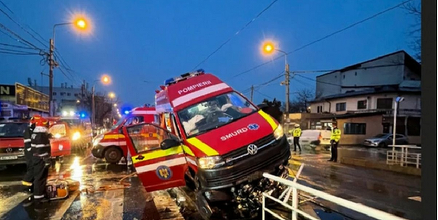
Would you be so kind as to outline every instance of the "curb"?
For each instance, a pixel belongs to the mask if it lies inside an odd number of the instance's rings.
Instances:
[[[370,168],[374,169],[390,171],[395,172],[402,173],[410,175],[421,176],[421,169],[419,169],[412,167],[403,167],[396,165],[389,165],[385,163],[373,161],[371,161],[363,159],[358,159],[345,157],[341,157],[343,158],[340,158],[340,163],[345,164],[358,166]]]

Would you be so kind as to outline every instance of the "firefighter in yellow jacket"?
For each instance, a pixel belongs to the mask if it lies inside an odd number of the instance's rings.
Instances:
[[[338,145],[341,138],[341,132],[339,128],[338,128],[336,123],[333,123],[333,127],[332,129],[330,141],[331,143],[331,158],[327,161],[337,162],[337,156],[338,158],[337,149]]]
[[[295,129],[293,129],[292,133],[293,137],[294,149],[295,152],[296,150],[297,145],[299,149],[299,151],[301,151],[301,147],[299,143],[299,140],[302,132],[299,126],[299,124],[295,124]]]

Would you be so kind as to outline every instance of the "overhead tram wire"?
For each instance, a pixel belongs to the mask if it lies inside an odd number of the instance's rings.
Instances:
[[[408,0],[400,3],[396,5],[379,12],[359,21],[356,22],[344,28],[340,29],[325,36],[300,47],[290,52],[286,53],[288,55],[303,49],[311,45],[326,39],[332,36],[347,30],[355,26],[365,22],[385,13],[395,9],[413,0]],[[230,80],[244,74],[252,71],[272,62],[281,58],[285,56],[284,54],[281,55],[269,61],[260,64],[254,67],[247,70],[234,75],[228,79]]]
[[[199,66],[205,62],[212,56],[217,52],[224,46],[229,42],[233,39],[232,38],[236,36],[241,32],[253,22],[259,17],[266,11],[274,4],[279,0],[275,0],[272,2],[266,7],[258,14],[252,19],[247,23],[233,35],[229,38],[223,43],[215,50],[211,53],[203,60],[194,67],[193,70],[194,70],[199,67]]]

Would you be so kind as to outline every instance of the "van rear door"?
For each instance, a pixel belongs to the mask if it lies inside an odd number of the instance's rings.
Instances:
[[[127,146],[131,156],[133,164],[141,181],[147,192],[182,186],[186,185],[184,175],[188,167],[182,145],[177,145],[168,149],[163,150],[160,146],[163,140],[170,139],[176,140],[178,138],[164,129],[150,123],[144,123],[128,126],[123,128],[126,139]]]

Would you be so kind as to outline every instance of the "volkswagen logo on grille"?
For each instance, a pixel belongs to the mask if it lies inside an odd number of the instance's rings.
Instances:
[[[6,151],[8,153],[10,153],[14,150],[11,148],[7,148]]]
[[[248,154],[253,155],[255,155],[257,153],[258,149],[258,147],[254,144],[249,144],[247,148]]]

